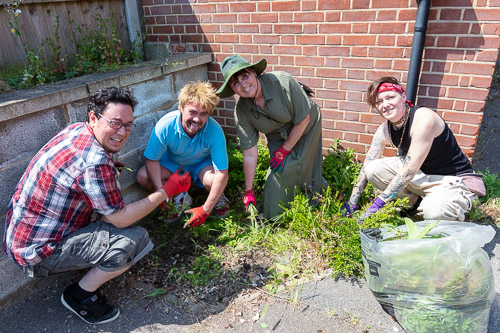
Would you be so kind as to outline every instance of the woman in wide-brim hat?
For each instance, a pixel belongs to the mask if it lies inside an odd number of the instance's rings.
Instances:
[[[244,202],[248,212],[248,204],[256,204],[253,189],[254,179],[257,165],[259,133],[265,134],[271,159],[263,194],[262,206],[264,218],[271,218],[280,214],[282,210],[280,206],[293,200],[295,186],[312,193],[320,192],[325,183],[321,173],[322,159],[321,113],[319,107],[306,93],[301,84],[288,73],[280,71],[263,73],[268,63],[263,59],[252,64],[239,55],[233,55],[225,58],[221,65],[224,82],[217,92],[218,96],[224,98],[237,94],[239,98],[235,108],[235,119],[238,136],[243,154],[243,163],[245,178],[245,187]]]

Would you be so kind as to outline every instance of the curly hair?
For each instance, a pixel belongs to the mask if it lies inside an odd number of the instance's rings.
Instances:
[[[369,106],[373,108],[376,106],[377,96],[378,90],[381,84],[386,83],[391,83],[395,84],[400,85],[400,84],[396,78],[392,77],[380,77],[374,81],[370,84],[367,90],[367,102]]]
[[[105,110],[109,103],[118,103],[128,105],[134,110],[134,108],[138,103],[137,99],[134,97],[132,95],[129,91],[122,88],[112,87],[107,88],[99,89],[90,99],[87,106],[87,123],[89,120],[89,115],[90,111],[94,111],[94,112],[99,119],[101,117],[97,114],[101,114],[105,112]]]
[[[219,101],[219,97],[216,95],[216,91],[210,83],[198,81],[199,82],[190,82],[185,86],[181,90],[179,94],[179,108],[182,109],[188,104],[191,103],[198,105],[202,109],[208,111],[211,116],[216,107]]]

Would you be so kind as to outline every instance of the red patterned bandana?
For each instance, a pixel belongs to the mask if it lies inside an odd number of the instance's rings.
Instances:
[[[382,83],[379,87],[377,93],[388,91],[395,91],[402,94],[405,93],[405,90],[399,85],[391,83]],[[406,103],[413,107],[413,103],[411,101],[407,100],[406,99]]]

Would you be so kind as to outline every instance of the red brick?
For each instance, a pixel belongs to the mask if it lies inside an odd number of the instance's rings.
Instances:
[[[351,8],[354,9],[369,9],[370,7],[370,0],[352,0],[351,3]]]
[[[318,55],[317,48],[316,46],[304,46],[302,49],[302,55],[307,56],[316,56]]]
[[[386,10],[379,11],[377,14],[377,21],[381,22],[396,21],[397,17],[398,11],[385,9]]]
[[[350,24],[340,23],[327,23],[320,25],[319,30],[320,34],[327,34],[334,33],[338,34],[341,33],[345,34],[350,33]]]
[[[153,7],[150,7],[151,16],[152,15],[162,15],[171,14],[171,8],[168,6],[155,7],[157,6]]]
[[[297,57],[296,60],[296,65],[299,66],[316,66],[320,67],[324,65],[324,58],[322,57]]]
[[[380,58],[402,58],[404,54],[404,50],[400,48],[392,48],[388,47],[390,48],[371,48],[369,53],[369,57]]]
[[[364,22],[371,21],[375,21],[376,16],[376,12],[374,11],[345,11],[342,16],[342,20],[345,22],[354,22],[359,21]]]
[[[417,12],[415,9],[409,8],[411,9],[403,9],[399,10],[398,19],[400,21],[409,21],[413,22],[416,20]]]
[[[376,45],[377,36],[356,35],[347,35],[343,36],[343,45],[347,46],[354,45],[356,46],[361,45]]]
[[[261,44],[279,44],[279,38],[278,36],[264,35],[255,35],[253,38],[253,43],[258,45]]]
[[[300,11],[300,1],[273,1],[275,2],[271,2],[271,7],[273,12],[286,11]]]
[[[302,32],[302,25],[298,24],[279,24],[274,26],[274,32],[277,34],[301,34]]]
[[[260,54],[273,54],[273,51],[272,46],[265,45],[261,45],[260,48]],[[254,48],[255,50],[255,47]]]
[[[325,129],[325,127],[324,126],[322,133],[322,137],[328,139],[341,139],[342,137],[342,132],[338,131]]]
[[[369,83],[365,81],[343,81],[342,80],[340,89],[345,90],[349,90],[360,91],[364,92],[367,90]]]
[[[253,53],[255,50],[255,45],[251,45],[245,44],[246,45],[238,44],[236,45],[234,45],[234,49],[235,53],[240,54],[246,54]]]
[[[373,136],[366,135],[362,134],[360,134],[359,137],[359,142],[362,143],[367,144],[371,144],[373,137]]]
[[[406,8],[408,5],[408,1],[404,0],[372,0],[372,8],[381,8],[385,9],[390,8]]]
[[[377,45],[382,46],[395,46],[396,37],[394,36],[388,36],[380,35],[382,36],[378,36],[377,43]]]
[[[445,35],[456,34],[468,34],[470,26],[470,23],[456,23],[450,24],[449,22],[445,23],[442,23],[430,22],[429,21],[427,34],[434,34],[438,35],[441,34]]]
[[[350,79],[361,80],[365,79],[365,74],[366,72],[362,70],[349,70],[347,74],[347,78]],[[349,92],[348,95],[348,100],[352,100],[350,97]]]
[[[292,56],[280,56],[279,59],[279,64],[282,65],[293,65],[294,63],[294,57]],[[276,52],[273,53],[276,54]]]
[[[240,35],[240,43],[251,44],[253,43],[253,36],[251,35]]]
[[[316,0],[313,1],[303,0],[301,1],[300,1],[302,5],[302,10],[305,11],[309,11],[316,10],[316,4],[317,4]]]
[[[317,24],[304,24],[304,34],[317,34],[318,30],[318,28]]]
[[[219,14],[213,16],[213,22],[216,23],[236,23],[237,21],[237,16],[233,14]]]
[[[498,51],[496,50],[487,50],[479,51],[479,49],[476,58],[477,61],[488,62],[495,62],[497,58],[498,54]]]
[[[476,138],[474,137],[467,137],[459,135],[456,135],[457,142],[460,147],[474,147],[476,142]]]
[[[278,20],[280,24],[287,23],[292,23],[294,21],[293,18],[293,13],[281,13],[283,12],[279,13],[279,18]]]
[[[231,13],[232,12],[255,12],[256,10],[256,4],[253,2],[235,2],[237,3],[233,3],[229,4]]]
[[[334,90],[323,90],[317,89],[316,92],[316,98],[321,99],[319,98],[326,99],[332,99],[336,100],[341,99],[345,99],[345,93],[344,91]]]
[[[464,52],[460,50],[452,49],[438,49],[426,48],[424,51],[425,58],[428,59],[435,59],[451,61],[452,60],[463,60],[464,58]]]
[[[359,135],[354,133],[344,132],[343,135],[343,139],[347,141],[354,142],[358,142],[359,140]]]
[[[339,108],[342,110],[347,110],[352,111],[363,112],[367,110],[367,106],[365,103],[353,102],[346,102],[340,101],[339,104]]]
[[[270,3],[268,2],[259,2],[257,5],[257,10],[261,12],[266,12],[270,11]]]
[[[370,69],[373,68],[373,63],[374,63],[373,59],[350,59],[346,58],[342,60],[342,67],[345,68],[366,68]]]
[[[292,67],[288,66],[274,66],[273,70],[276,71],[283,71],[287,72],[293,76],[297,76],[300,75],[300,68],[296,67],[297,66]]]
[[[352,33],[367,33],[368,31],[368,26],[370,26],[366,23],[353,23],[351,29],[352,29]]]
[[[340,59],[338,58],[327,58],[326,61],[325,66],[327,67],[331,67],[336,68],[340,67]]]
[[[241,13],[237,15],[238,17],[238,23],[249,23],[251,22],[251,18],[250,14],[243,14]],[[258,26],[256,26],[256,27],[258,31]]]
[[[392,24],[384,23],[372,23],[370,27],[370,33],[373,34],[400,34],[405,32],[405,24],[403,23],[390,23]]]
[[[483,112],[483,110],[485,106],[485,102],[483,101],[477,101],[479,102],[471,101],[467,101],[465,109],[468,112]]]
[[[349,54],[349,48],[347,47],[333,46],[326,46],[324,47],[319,47],[319,55],[324,56],[348,56]],[[331,43],[326,43],[329,44]]]
[[[161,26],[153,26],[152,29],[152,33],[155,34],[169,34],[173,33],[173,31],[172,26],[168,26],[165,25]],[[185,32],[182,29],[181,33]],[[184,27],[179,27],[182,28]]]
[[[500,16],[500,9],[486,8],[475,8],[473,9],[466,9],[464,13],[463,20],[466,21],[479,22],[490,21],[494,21],[498,22],[498,20]],[[469,6],[470,8],[470,3]]]
[[[489,88],[491,84],[492,78],[490,77],[483,77],[473,76],[471,79],[471,86],[477,88]]]
[[[453,20],[455,21],[460,20],[462,12],[462,9],[447,9],[445,10],[441,10],[440,19],[441,20]]]
[[[285,45],[286,46],[279,45],[275,45],[274,48],[275,54],[279,54],[292,55],[292,54],[296,55],[300,55],[301,53],[301,47],[299,46],[291,46]]]
[[[253,24],[238,24],[234,26],[234,32],[237,33],[257,33],[259,32],[259,28],[257,25]]]
[[[348,121],[352,121],[359,122],[360,117],[360,113],[358,112],[345,112],[344,115],[344,120]]]
[[[479,124],[482,118],[482,116],[481,115],[473,114],[468,114],[463,112],[459,112],[447,111],[448,112],[444,112],[443,119],[447,122],[453,122],[471,124]]]
[[[477,136],[479,134],[479,130],[480,126],[476,125],[462,125],[460,130],[460,134],[473,136]]]
[[[350,0],[334,0],[336,1],[328,0],[318,0],[318,10],[345,10],[350,8]]]
[[[220,28],[221,29],[221,33],[234,33],[234,29],[233,27],[235,26],[231,25],[221,25]]]
[[[301,35],[296,37],[296,43],[300,45],[312,45],[310,44],[319,45],[324,45],[325,43],[325,37],[321,35],[313,35],[307,36]]]
[[[366,57],[368,52],[368,48],[366,47],[352,47],[351,52],[351,56],[356,57]]]
[[[464,63],[454,63],[453,66],[453,70],[455,74],[464,74],[485,75],[492,75],[494,70],[494,64],[484,64]]]
[[[469,49],[479,48],[488,49],[497,48],[497,50],[500,46],[500,41],[498,37],[499,36],[491,37],[486,37],[483,36],[479,37],[460,37],[458,40],[458,47],[461,47]]]
[[[456,47],[456,45],[457,37],[453,36],[439,36],[437,42],[436,46],[439,47]]]
[[[366,123],[379,125],[383,120],[383,119],[381,116],[374,112],[370,112],[372,113],[364,113],[360,114],[360,122],[362,123]],[[372,133],[375,133],[376,129],[375,130],[374,129]]]
[[[324,22],[324,13],[320,12],[302,12],[304,13],[297,12],[299,13],[294,13],[294,21],[297,22]]]
[[[251,22],[256,23],[277,23],[278,21],[278,14],[276,13],[257,13],[251,15]]]
[[[215,4],[198,4],[195,6],[193,6],[193,9],[195,13],[215,13],[217,12],[217,8]]]
[[[337,78],[346,78],[346,70],[342,69],[320,67],[322,68],[317,68],[316,74],[318,77]]]
[[[295,40],[294,36],[290,36],[286,35],[281,37],[281,44],[295,44]]]
[[[375,68],[380,69],[391,69],[392,67],[392,60],[376,59],[375,62]]]
[[[364,133],[365,131],[365,125],[360,123],[348,122],[340,121],[336,121],[335,124],[335,129],[340,130],[354,131],[355,132]]]

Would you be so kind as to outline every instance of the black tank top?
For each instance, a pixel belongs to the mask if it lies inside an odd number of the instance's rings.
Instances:
[[[472,168],[468,159],[457,144],[454,134],[445,122],[445,127],[442,133],[433,140],[430,150],[420,169],[424,174],[445,175],[456,175],[467,172],[472,172]],[[409,118],[407,122],[403,140],[400,147],[404,155],[406,155],[411,144],[410,131],[414,117],[415,111],[421,106],[414,106],[410,108]],[[392,142],[396,147],[401,141],[402,129],[395,129],[388,121],[389,130],[391,135]]]

